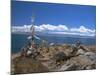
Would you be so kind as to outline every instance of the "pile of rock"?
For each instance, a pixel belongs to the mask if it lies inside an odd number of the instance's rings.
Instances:
[[[35,58],[31,57],[22,56],[14,57],[13,60],[14,72],[15,74],[19,73],[17,74],[26,73],[31,73],[44,72],[59,71],[65,71],[80,70],[86,70],[95,69],[96,67],[96,54],[94,50],[91,51],[91,48],[93,47],[89,47],[78,44],[76,45],[71,45],[63,44],[61,45],[51,45],[47,47],[46,46],[42,46],[37,48],[37,51],[39,51],[39,55],[38,53]],[[93,49],[95,49],[94,47]]]
[[[57,71],[63,71],[76,70],[86,70],[95,69],[96,67],[96,53],[95,52],[87,51],[83,49],[79,49],[81,48],[77,49],[77,51],[73,54],[73,51],[72,53],[72,54],[71,54],[68,56],[65,54],[61,52],[54,56],[54,57],[56,61],[57,62],[61,62],[62,60],[64,63],[63,64],[59,63],[61,66],[58,68],[54,70]],[[66,61],[63,61],[64,59]]]

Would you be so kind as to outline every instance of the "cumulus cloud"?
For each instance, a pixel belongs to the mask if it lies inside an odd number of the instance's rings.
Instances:
[[[37,31],[40,32],[47,32],[51,34],[63,34],[74,35],[87,36],[95,36],[95,29],[90,29],[84,26],[81,26],[77,28],[69,28],[65,25],[60,25],[62,24],[58,25],[44,24],[40,25],[34,25],[36,33]],[[30,32],[30,29],[32,25],[25,25],[21,26],[12,26],[12,32]]]
[[[69,29],[64,25],[60,25],[56,26],[48,24],[43,24],[39,26],[35,26],[36,30],[39,31],[67,31]]]
[[[91,30],[93,29],[89,29],[83,26],[78,27],[80,28],[71,28],[70,31],[76,32],[80,32],[84,33],[91,32],[92,33],[93,32],[94,34],[95,30],[96,29]]]
[[[35,31],[68,31],[68,30],[67,26],[63,25],[59,24],[61,25],[54,26],[56,25],[47,24],[43,24],[38,26],[36,25],[34,25],[35,29]],[[23,32],[30,32],[30,29],[32,25],[25,25],[21,26],[12,26],[12,32],[20,31]]]
[[[30,27],[33,25],[24,25],[22,26],[12,26],[11,28],[12,32],[30,32]]]

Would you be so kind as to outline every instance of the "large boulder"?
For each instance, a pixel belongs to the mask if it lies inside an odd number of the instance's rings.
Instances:
[[[63,52],[59,52],[53,56],[53,59],[57,62],[63,61],[67,59],[67,57],[65,53]]]

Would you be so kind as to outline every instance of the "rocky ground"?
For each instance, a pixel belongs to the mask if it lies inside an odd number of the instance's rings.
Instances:
[[[39,47],[36,49],[40,52],[39,53],[34,59],[33,57],[21,56],[21,54],[20,53],[14,54],[12,54],[12,57],[11,62],[12,60],[11,69],[11,73],[14,74],[32,73],[48,72],[66,71],[81,70],[87,70],[96,69],[96,47],[95,45],[89,46],[87,46],[81,45],[81,47],[76,49],[76,52],[72,45],[65,44],[57,45],[52,44],[52,45],[47,46],[49,47],[43,46]]]

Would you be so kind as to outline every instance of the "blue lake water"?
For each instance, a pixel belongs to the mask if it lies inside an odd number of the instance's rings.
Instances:
[[[65,37],[61,36],[51,36],[43,35],[39,35],[37,36],[44,40],[48,41],[48,43],[53,43],[60,44],[65,43],[69,44],[73,44],[77,41],[81,41],[83,43],[81,44],[90,45],[95,45],[96,43],[96,38],[95,37],[91,37],[90,39],[90,37],[88,38],[84,37],[86,38],[74,37],[63,36]],[[12,36],[11,41],[11,49],[13,53],[19,52],[22,47],[26,45],[27,41],[28,41],[27,38],[29,35],[21,34],[11,34],[11,38]],[[36,44],[37,43],[40,43],[40,41],[35,39]]]

